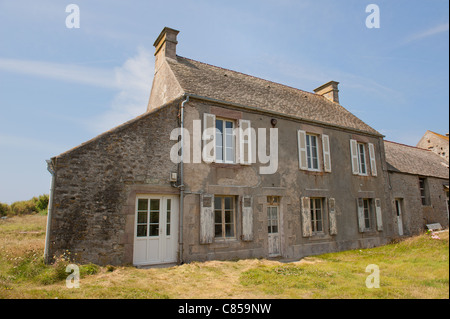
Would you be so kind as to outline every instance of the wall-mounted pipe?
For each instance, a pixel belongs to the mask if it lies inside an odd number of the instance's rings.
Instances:
[[[181,146],[180,177],[180,185],[178,186],[180,190],[179,223],[179,263],[182,264],[183,262],[183,226],[184,204],[184,146],[184,111],[185,105],[189,100],[189,95],[185,95],[185,100],[181,104],[180,110],[181,130]]]
[[[47,169],[50,173],[52,176],[50,192],[49,196],[48,209],[47,217],[46,234],[45,240],[44,257],[44,261],[47,265],[50,261],[49,252],[50,236],[51,222],[52,218],[53,202],[53,198],[55,182],[55,177],[56,173],[55,168],[52,161],[50,160],[46,160],[47,164]]]

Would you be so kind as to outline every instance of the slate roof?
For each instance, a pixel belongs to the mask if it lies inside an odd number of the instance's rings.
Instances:
[[[309,121],[351,129],[379,136],[383,136],[340,105],[330,101],[323,96],[276,83],[241,73],[203,63],[183,57],[177,56],[177,60],[168,58],[167,61],[178,82],[185,93],[197,95],[231,103],[284,114]]]
[[[384,141],[386,160],[388,166],[388,170],[392,171],[425,176],[429,176],[447,179],[449,178],[449,162],[438,155],[428,150],[406,145],[388,141]]]

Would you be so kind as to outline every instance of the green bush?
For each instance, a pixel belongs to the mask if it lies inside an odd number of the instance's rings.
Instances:
[[[8,204],[2,203],[0,201],[0,217],[6,216],[10,210],[10,206]]]

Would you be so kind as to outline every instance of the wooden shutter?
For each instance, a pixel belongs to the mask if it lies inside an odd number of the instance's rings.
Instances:
[[[303,237],[310,237],[312,234],[311,221],[310,202],[310,198],[308,197],[301,197],[302,213],[302,220],[303,224],[302,225],[303,233]]]
[[[216,152],[216,142],[215,140],[216,136],[215,127],[216,119],[214,114],[204,113],[203,122],[203,161],[207,163],[214,162],[216,157],[215,150]]]
[[[359,232],[365,232],[365,228],[364,211],[364,207],[363,198],[357,198],[357,208],[358,218]]]
[[[239,122],[239,148],[240,160],[240,164],[245,165],[251,165],[252,161],[252,143],[251,126],[251,122],[248,120],[244,120],[240,119]]]
[[[375,201],[375,208],[377,225],[377,229],[378,231],[382,231],[383,230],[382,217],[381,204],[381,200],[378,198],[376,198]]]
[[[245,241],[252,241],[253,239],[253,215],[252,196],[246,195],[245,194],[242,198],[242,206],[241,204],[242,212],[242,240]]]
[[[324,164],[324,168],[325,172],[331,172],[331,160],[330,149],[329,136],[327,135],[322,135],[322,143]]]
[[[351,158],[352,168],[352,172],[354,175],[358,175],[359,174],[358,155],[358,148],[357,141],[352,139],[350,141]]]
[[[302,170],[307,170],[308,168],[307,160],[306,137],[306,132],[301,130],[298,130],[298,142],[299,162],[299,168]]]
[[[213,242],[214,234],[214,194],[201,194],[200,197],[200,244],[209,244]]]
[[[330,235],[337,235],[337,230],[336,213],[335,200],[334,198],[330,198],[328,199],[329,209],[329,227]]]
[[[374,146],[372,143],[368,143],[369,152],[370,162],[371,172],[372,176],[377,176],[377,171],[375,153]]]

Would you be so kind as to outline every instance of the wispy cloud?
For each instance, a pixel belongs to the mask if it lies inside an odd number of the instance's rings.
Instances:
[[[63,81],[85,85],[110,89],[116,91],[113,96],[110,104],[108,110],[96,117],[87,119],[83,121],[88,127],[88,128],[96,133],[100,133],[145,112],[149,97],[153,75],[153,56],[146,50],[142,48],[138,48],[136,55],[126,60],[122,66],[110,69],[89,67],[77,64],[68,64],[39,61],[12,59],[0,58],[0,70]]]
[[[440,33],[447,32],[449,31],[449,22],[448,22],[441,24],[420,32],[415,33],[407,37],[403,42],[403,44],[405,44],[423,39],[436,35]]]
[[[117,84],[114,78],[114,73],[112,70],[106,69],[87,67],[74,64],[67,64],[42,61],[26,60],[14,59],[0,58],[0,70],[47,78],[71,82],[106,88],[117,88]]]

